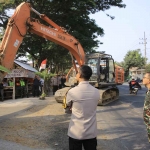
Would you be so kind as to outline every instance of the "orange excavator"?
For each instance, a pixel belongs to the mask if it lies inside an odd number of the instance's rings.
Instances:
[[[74,86],[75,82],[74,78],[77,71],[76,60],[79,66],[84,64],[89,65],[92,69],[93,73],[90,79],[90,83],[96,88],[100,89],[100,95],[101,99],[99,101],[99,105],[104,105],[108,103],[117,99],[119,95],[119,91],[116,86],[115,79],[115,68],[114,61],[111,55],[100,52],[90,54],[86,55],[79,41],[72,36],[63,28],[59,26],[50,19],[44,14],[41,14],[33,8],[31,7],[30,3],[22,2],[16,9],[13,15],[9,20],[3,39],[0,45],[0,64],[8,69],[12,70],[14,60],[17,52],[22,42],[24,37],[28,32],[33,33],[42,37],[48,40],[56,43],[62,46],[67,49],[70,53],[72,60],[73,65],[73,69],[72,77],[67,81],[74,81],[67,85]],[[57,102],[62,102],[67,92],[70,87],[66,87],[66,88],[58,90],[55,94],[55,98]],[[30,14],[31,10],[35,13],[43,20],[47,22],[50,25],[48,26],[41,24],[39,20],[31,17]],[[0,76],[2,79],[5,75],[4,72],[0,72]]]

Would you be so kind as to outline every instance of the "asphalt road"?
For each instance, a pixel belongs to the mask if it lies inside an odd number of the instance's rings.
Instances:
[[[97,150],[150,150],[150,145],[148,141],[147,136],[146,126],[144,125],[143,118],[142,113],[143,115],[143,107],[146,88],[143,87],[142,90],[139,90],[137,95],[129,95],[128,84],[124,84],[119,86],[118,86],[120,93],[119,100],[113,102],[106,106],[98,106],[97,109],[98,136],[98,146]],[[26,113],[26,109],[28,109],[33,105],[37,107],[41,106],[45,107],[45,105],[52,106],[57,106],[57,109],[59,109],[60,113],[63,118],[63,123],[64,121],[66,125],[62,128],[60,125],[59,127],[63,129],[61,135],[63,135],[63,138],[66,138],[65,143],[63,141],[58,145],[60,146],[59,150],[68,150],[68,146],[66,142],[67,141],[67,137],[66,133],[68,125],[68,117],[63,117],[65,114],[61,110],[61,105],[56,104],[52,97],[52,99],[48,99],[42,102],[31,98],[30,99],[16,100],[14,101],[12,100],[0,103],[0,122],[2,123],[7,120],[11,123],[12,115],[18,116],[20,112],[20,117]],[[33,148],[26,146],[22,146],[22,145],[11,141],[7,141],[0,138],[0,150],[42,150],[39,148]],[[57,137],[59,141],[60,136],[59,132],[55,132],[59,135]],[[65,148],[61,148],[60,144],[63,144]],[[55,116],[59,123],[58,117],[55,113]],[[52,149],[50,148],[41,149],[44,150]],[[50,114],[45,118],[50,117]],[[10,108],[7,111],[6,108]],[[42,115],[41,118],[39,119],[43,119]],[[59,131],[58,128],[57,126],[57,131]],[[66,122],[64,119],[66,118]],[[56,150],[56,148],[53,149]],[[47,113],[49,112],[44,112]]]
[[[120,92],[120,96],[118,101],[112,103],[106,106],[100,107],[97,108],[98,131],[98,143],[100,147],[100,148],[108,150],[150,150],[150,145],[147,138],[147,133],[145,124],[143,122],[143,107],[146,88],[143,86],[141,90],[139,90],[137,95],[133,95],[129,94],[128,84],[126,82],[125,84],[118,86]]]

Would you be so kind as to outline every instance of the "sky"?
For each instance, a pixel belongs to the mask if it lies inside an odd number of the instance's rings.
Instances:
[[[144,58],[145,56],[145,48],[144,44],[138,44],[140,43],[144,43],[144,31],[145,33],[145,38],[147,38],[146,43],[147,41],[146,48],[146,57],[148,58],[148,62],[150,62],[150,0],[123,0],[123,3],[126,4],[126,8],[111,7],[110,9],[104,12],[101,11],[95,14],[90,15],[90,18],[95,19],[96,23],[98,26],[103,28],[104,30],[105,35],[103,37],[99,37],[98,40],[100,40],[103,44],[99,45],[99,47],[96,51],[104,51],[109,54],[113,57],[115,61],[120,62],[122,61],[129,50],[134,50],[139,49],[141,50],[141,54]],[[110,18],[105,15],[108,14],[112,16],[115,16],[115,19],[111,20]]]

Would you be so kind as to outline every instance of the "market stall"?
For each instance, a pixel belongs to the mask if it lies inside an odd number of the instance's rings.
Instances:
[[[14,99],[20,97],[28,97],[32,94],[32,90],[33,80],[35,76],[35,72],[37,72],[37,70],[29,65],[24,63],[17,60],[15,60],[14,63],[14,69],[9,73],[5,76],[4,81],[4,98],[7,99]]]

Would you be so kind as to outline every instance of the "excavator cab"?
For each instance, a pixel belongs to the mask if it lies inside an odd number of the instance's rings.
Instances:
[[[114,86],[116,85],[115,80],[115,72],[114,61],[111,55],[106,54],[102,53],[92,53],[94,54],[90,54],[86,56],[86,65],[90,66],[91,68],[93,73],[90,79],[90,83],[94,86],[98,88],[103,87]]]
[[[90,66],[92,70],[93,73],[89,81],[89,83],[100,90],[100,99],[98,105],[105,105],[117,99],[118,99],[119,95],[119,91],[117,87],[116,88],[115,77],[115,68],[114,61],[111,55],[99,52],[100,53],[94,53],[86,55],[86,65]]]

